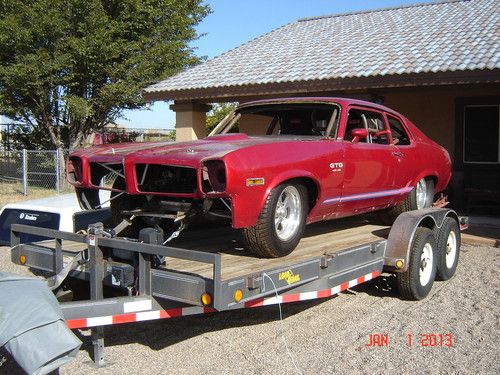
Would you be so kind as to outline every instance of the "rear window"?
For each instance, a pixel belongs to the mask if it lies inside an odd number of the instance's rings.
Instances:
[[[10,230],[11,224],[20,224],[52,229],[59,229],[60,215],[56,213],[50,213],[31,210],[11,209],[7,208],[2,213],[0,217],[0,244],[10,244]],[[21,242],[34,242],[46,239],[46,238],[38,236],[28,235],[21,235]]]

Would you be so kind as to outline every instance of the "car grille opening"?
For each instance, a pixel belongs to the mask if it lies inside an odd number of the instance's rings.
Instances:
[[[82,170],[82,162],[80,158],[78,157],[70,157],[68,161],[66,171],[67,169],[67,178],[69,182],[73,184],[80,183],[81,183],[83,179]]]
[[[196,169],[188,167],[173,166],[167,165],[145,164],[138,164],[136,167],[136,171],[138,183],[138,190],[142,192],[172,193],[185,194],[191,194],[196,192],[197,188],[197,178]]]
[[[108,189],[117,188],[115,182],[117,179],[124,180],[124,169],[122,164],[111,163],[107,163],[92,162],[90,165],[91,182],[94,186],[98,186],[104,189]],[[119,190],[123,189],[122,182],[118,188]]]

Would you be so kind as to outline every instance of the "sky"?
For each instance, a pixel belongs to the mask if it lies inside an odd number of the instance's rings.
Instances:
[[[432,1],[428,0],[326,0],[208,0],[204,2],[210,5],[212,12],[197,26],[197,31],[200,38],[192,42],[191,46],[195,48],[195,55],[209,59],[279,27],[302,18],[398,6]],[[175,113],[169,109],[169,102],[156,102],[144,110],[127,111],[115,122],[134,128],[166,128],[173,129],[175,125]]]

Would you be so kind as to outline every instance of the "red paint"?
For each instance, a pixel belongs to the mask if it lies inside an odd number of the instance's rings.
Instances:
[[[327,290],[322,290],[318,291],[317,296],[319,298],[324,298],[332,296],[331,289],[325,289]]]
[[[114,315],[112,318],[113,324],[120,324],[134,322],[137,320],[136,313],[128,313],[130,314],[126,314]]]
[[[447,151],[427,137],[405,117],[384,106],[357,100],[338,98],[297,98],[261,101],[256,103],[315,101],[322,103],[334,103],[341,107],[337,139],[314,137],[306,140],[290,137],[248,136],[244,134],[225,134],[189,142],[161,142],[102,145],[79,150],[72,153],[71,157],[78,160],[81,165],[81,181],[71,183],[75,186],[94,189],[100,188],[90,182],[89,163],[95,162],[123,163],[126,177],[126,193],[131,194],[143,194],[138,189],[138,178],[135,171],[135,164],[158,164],[184,166],[198,169],[198,186],[195,192],[190,194],[170,193],[146,193],[152,195],[198,199],[213,197],[214,193],[204,193],[201,184],[201,167],[206,160],[222,160],[226,168],[226,191],[214,195],[228,198],[232,205],[232,226],[237,229],[254,225],[271,190],[284,181],[295,178],[306,178],[316,185],[318,196],[307,218],[307,223],[373,211],[401,203],[421,178],[431,176],[436,179],[435,192],[439,193],[445,189],[451,177],[451,162]],[[352,107],[379,113],[387,127],[388,115],[399,120],[409,133],[410,145],[358,143],[343,140],[347,119],[347,114]],[[264,177],[265,185],[246,187],[246,178]]]
[[[282,298],[282,303],[284,303],[295,302],[300,301],[300,294],[291,294],[287,295],[283,295]]]
[[[179,317],[183,315],[182,312],[182,308],[173,308],[175,309],[161,310],[160,313],[160,319],[167,318]]]
[[[83,328],[87,327],[87,319],[83,318],[85,319],[75,319],[67,320],[66,323],[68,327],[68,328],[73,329]]]

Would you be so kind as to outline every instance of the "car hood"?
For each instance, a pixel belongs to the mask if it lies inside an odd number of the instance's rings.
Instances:
[[[128,143],[97,146],[77,151],[72,154],[74,156],[83,156],[93,160],[100,160],[135,159],[143,161],[160,158],[164,159],[180,161],[184,160],[186,161],[201,160],[208,158],[221,158],[227,154],[236,150],[263,144],[294,141],[294,138],[284,137],[250,137],[244,134],[229,134],[209,137],[199,140],[184,142],[165,142],[143,143]]]

